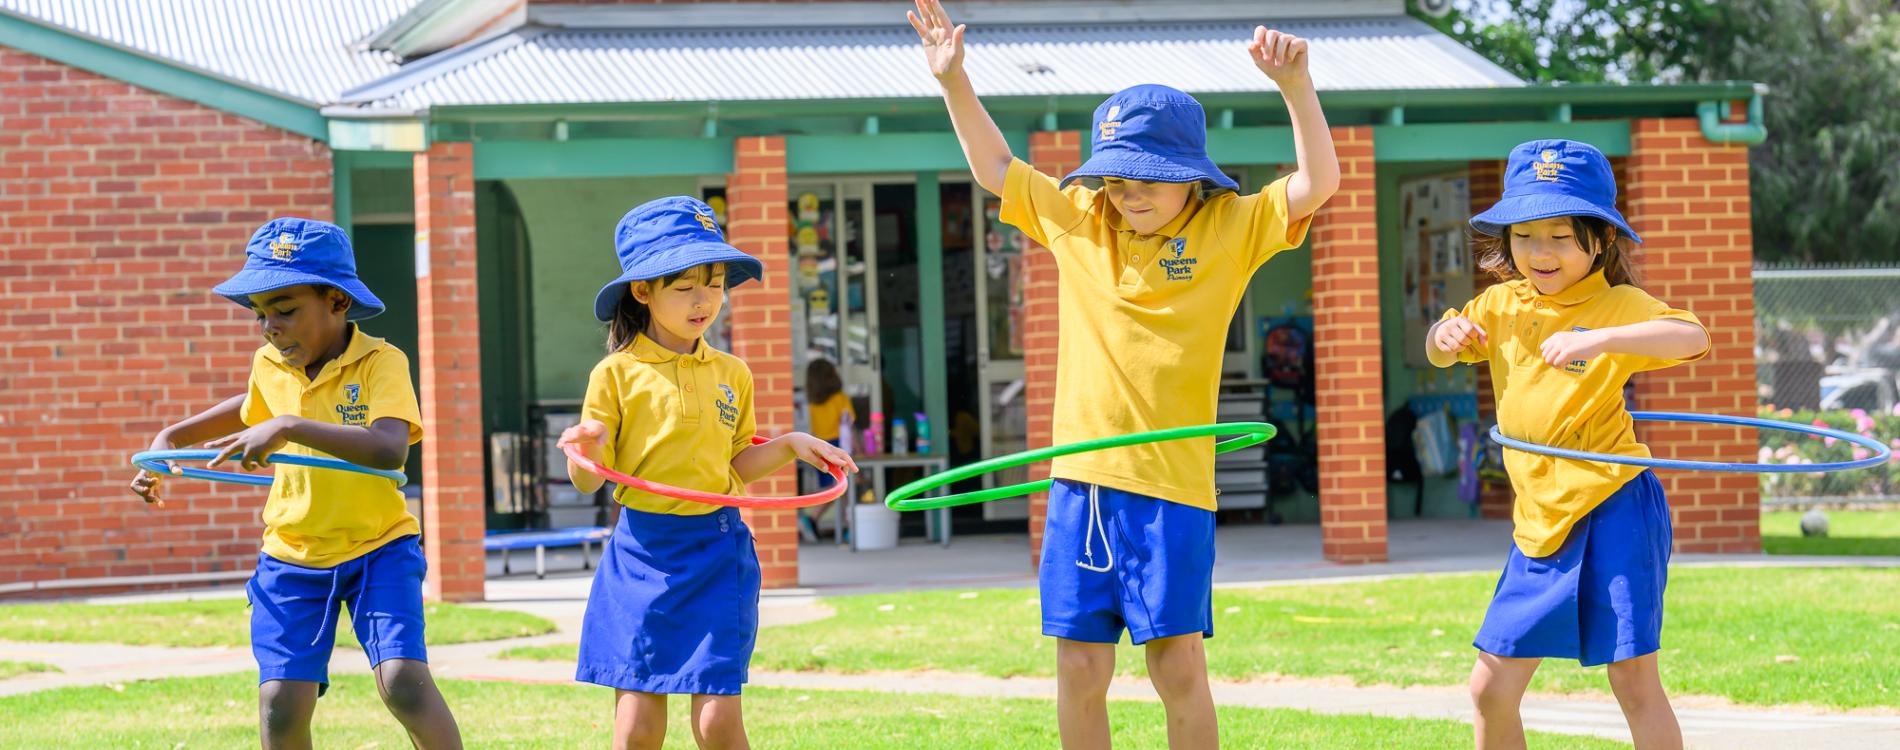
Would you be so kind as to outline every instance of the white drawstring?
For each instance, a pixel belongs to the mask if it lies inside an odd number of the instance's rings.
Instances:
[[[1114,566],[1112,547],[1102,519],[1099,498],[1099,486],[1091,484],[1089,488],[1090,511],[1088,520],[1085,524],[1085,540],[1084,553],[1089,561],[1077,560],[1076,566],[1094,572],[1109,572]],[[1099,567],[1094,564],[1093,546],[1092,541],[1098,531],[1100,532],[1105,553],[1105,563]]]
[[[325,604],[323,618],[316,636],[310,644],[314,646],[318,644],[327,630],[332,611],[337,607],[336,592],[339,580],[339,573],[338,568],[332,568],[332,586]]]

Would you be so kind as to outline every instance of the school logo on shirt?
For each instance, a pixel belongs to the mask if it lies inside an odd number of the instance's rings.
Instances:
[[[1121,104],[1111,106],[1109,110],[1105,115],[1101,124],[1099,139],[1106,141],[1115,139],[1118,130],[1122,123],[1118,118]]]
[[[1565,364],[1563,369],[1567,372],[1575,374],[1583,374],[1587,368],[1588,360],[1575,360]],[[1591,329],[1580,327],[1574,327],[1570,330],[1577,332],[1584,332]]]
[[[1193,270],[1199,258],[1185,256],[1187,249],[1187,238],[1176,238],[1169,241],[1165,247],[1165,255],[1160,261],[1169,281],[1191,281],[1193,277]]]
[[[361,384],[345,384],[342,391],[349,404],[338,404],[334,406],[339,418],[339,422],[344,425],[366,426],[368,405],[359,403],[361,391]]]
[[[298,246],[294,241],[294,236],[288,232],[279,234],[276,240],[268,244],[274,259],[279,260],[289,260]]]
[[[1558,181],[1560,173],[1565,166],[1560,163],[1555,162],[1557,151],[1546,149],[1539,154],[1543,162],[1533,164],[1536,174],[1536,179],[1542,181]]]
[[[736,406],[736,395],[732,388],[724,384],[717,385],[724,399],[715,404],[721,425],[729,429],[736,429],[738,418],[738,410]]]

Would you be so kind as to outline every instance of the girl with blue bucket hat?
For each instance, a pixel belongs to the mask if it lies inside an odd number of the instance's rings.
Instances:
[[[702,337],[723,308],[727,289],[762,277],[762,263],[726,242],[709,206],[689,196],[658,199],[632,209],[617,225],[613,242],[622,272],[600,290],[592,306],[596,317],[608,324],[607,355],[591,372],[578,425],[563,432],[560,446],[572,445],[601,466],[652,482],[719,494],[733,494],[798,458],[822,469],[835,465],[857,470],[847,453],[806,433],[790,433],[754,446],[753,378],[744,361],[711,347]],[[690,694],[696,736],[702,748],[747,746],[739,699],[756,638],[761,576],[752,536],[737,509],[671,498],[621,486],[614,497],[623,507],[595,575],[583,620],[576,680],[615,688],[614,747],[658,748],[665,738],[668,694]],[[568,475],[582,493],[595,492],[605,480],[570,461]]]
[[[1622,391],[1632,375],[1697,359],[1708,351],[1709,335],[1692,313],[1670,307],[1636,286],[1628,249],[1640,239],[1615,206],[1616,188],[1610,162],[1592,145],[1568,140],[1539,140],[1518,145],[1508,157],[1503,197],[1469,222],[1481,238],[1479,266],[1502,279],[1460,310],[1448,310],[1428,334],[1428,355],[1435,366],[1486,362],[1492,368],[1499,428],[1507,436],[1539,444],[1620,456],[1649,457],[1649,450],[1636,439]],[[1670,511],[1659,480],[1643,467],[1560,458],[1512,450],[1504,453],[1515,496],[1513,545],[1474,644],[1480,651],[1471,679],[1478,747],[1524,747],[1519,703],[1542,658],[1576,659],[1584,666],[1608,664],[1608,676],[1638,748],[1680,748],[1681,732],[1660,681],[1658,658],[1668,560],[1672,550]]]
[[[1289,109],[1299,170],[1248,196],[1207,157],[1204,109],[1191,96],[1163,85],[1138,85],[1112,95],[1093,114],[1091,157],[1060,181],[1015,158],[962,70],[964,27],[952,23],[937,0],[920,0],[908,19],[918,33],[977,183],[1003,198],[1000,218],[1054,254],[1061,307],[1053,438],[1056,444],[1213,423],[1227,330],[1254,272],[1275,255],[1302,243],[1311,216],[1339,185],[1338,163],[1307,65],[1307,41],[1259,26],[1244,47],[1253,64],[1276,84]],[[1121,635],[1146,648],[1152,679],[1166,706],[1171,747],[1215,747],[1218,736],[1202,640],[1213,635],[1211,599],[1215,497],[1212,437],[1079,453],[1054,459],[1039,573],[1043,633],[1057,639],[1058,723],[1064,748],[1107,748],[1110,740],[1106,696]]]

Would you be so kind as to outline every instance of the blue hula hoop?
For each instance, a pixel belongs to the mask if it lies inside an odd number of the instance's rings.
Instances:
[[[1892,449],[1877,439],[1834,429],[1761,418],[1666,412],[1640,412],[1630,412],[1635,420],[1737,425],[1790,431],[1842,440],[1869,449],[1874,454],[1866,458],[1848,461],[1807,464],[1738,463],[1633,457],[1587,452],[1536,444],[1504,436],[1495,424],[1491,429],[1490,438],[1501,445],[1521,451],[1564,458],[1656,468],[1758,473],[1814,473],[1869,468],[1886,462],[1892,454]]]
[[[164,465],[168,461],[191,460],[208,460],[216,457],[220,452],[206,449],[147,450],[132,456],[131,463],[141,469],[163,477],[176,476],[252,486],[268,487],[274,483],[274,476],[256,475],[216,470],[180,467],[175,474]],[[408,483],[407,475],[399,471],[368,468],[335,458],[279,453],[267,457],[268,463],[293,465],[354,472],[389,479],[400,485]]]

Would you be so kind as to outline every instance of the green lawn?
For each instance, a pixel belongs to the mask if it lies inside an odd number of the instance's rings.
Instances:
[[[245,598],[118,604],[55,603],[0,606],[0,640],[196,647],[248,645],[250,615]],[[434,602],[425,606],[429,644],[447,644],[537,635],[554,631],[554,624],[542,618],[518,612]],[[340,618],[337,642],[340,646],[359,648],[346,614]]]
[[[29,673],[54,672],[60,671],[57,667],[43,663],[0,660],[0,679],[5,679]]]
[[[1721,696],[1749,704],[1809,703],[1840,708],[1900,705],[1900,569],[1680,568],[1671,573],[1661,669],[1671,693]],[[1209,672],[1219,679],[1344,676],[1361,685],[1458,685],[1466,682],[1476,653],[1470,644],[1495,583],[1494,574],[1403,578],[1374,582],[1216,590],[1216,638],[1209,643]],[[762,630],[753,665],[760,670],[857,672],[935,669],[1000,676],[1053,674],[1054,640],[1041,636],[1034,591],[1015,590],[933,591],[828,598],[838,616],[817,622]],[[1533,691],[1608,693],[1605,670],[1552,660],[1540,669]],[[573,660],[574,645],[513,650],[508,657]],[[1141,653],[1124,643],[1117,659],[1122,674],[1145,674]]]
[[[747,690],[745,712],[754,746],[792,750],[951,748],[963,750],[1053,747],[1058,743],[1053,701],[773,689]],[[247,674],[53,690],[0,699],[0,715],[16,717],[0,735],[0,748],[89,747],[241,747],[257,745],[256,685]],[[481,748],[566,748],[602,746],[611,736],[612,691],[600,687],[444,680],[440,684],[461,725],[466,745]],[[1366,716],[1330,716],[1285,709],[1221,708],[1219,712],[1224,745],[1232,747],[1421,749],[1467,746],[1472,739],[1469,725],[1449,720],[1408,720]],[[385,712],[367,676],[339,676],[319,705],[314,740],[320,748],[408,747],[396,721]],[[1164,713],[1158,702],[1115,702],[1110,709],[1118,747],[1165,747]],[[1586,737],[1532,733],[1533,746],[1593,749],[1629,746]],[[685,701],[674,700],[667,748],[692,748]]]
[[[1767,554],[1805,555],[1900,556],[1900,510],[1880,511],[1857,511],[1835,510],[1825,512],[1829,521],[1829,535],[1825,537],[1802,537],[1799,527],[1799,520],[1804,511],[1766,511],[1762,513],[1761,532],[1763,549]]]

